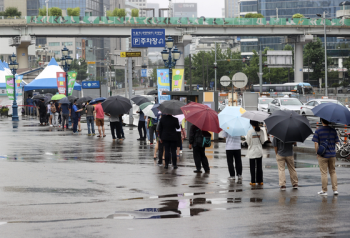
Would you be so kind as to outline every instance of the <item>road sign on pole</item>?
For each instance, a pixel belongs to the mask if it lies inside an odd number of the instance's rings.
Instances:
[[[120,55],[122,57],[141,57],[141,52],[121,52]]]
[[[248,80],[247,76],[243,73],[239,72],[235,74],[232,79],[233,85],[238,88],[242,88],[246,86],[248,81]]]
[[[131,29],[131,38],[132,48],[138,48],[157,47],[165,47],[165,29]]]
[[[225,87],[229,86],[231,81],[229,77],[227,76],[222,76],[220,79],[220,81],[221,85]]]

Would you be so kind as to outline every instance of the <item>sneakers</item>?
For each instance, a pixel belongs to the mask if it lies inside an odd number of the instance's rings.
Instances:
[[[51,127],[53,127],[52,123],[50,126]]]
[[[286,186],[281,186],[280,189],[281,191],[285,191],[286,190]]]
[[[200,170],[195,170],[192,172],[197,173],[202,173],[202,171]]]
[[[93,134],[88,134],[88,136],[91,136]]]
[[[293,189],[298,189],[298,185],[293,185]]]
[[[181,149],[180,152],[181,155],[183,153]]]
[[[263,185],[265,183],[262,182],[260,183],[257,184],[259,185]]]
[[[338,195],[339,194],[338,191],[334,191],[333,193],[334,195]]]
[[[327,196],[327,192],[321,191],[317,193],[319,194],[317,195],[326,196]]]
[[[92,132],[92,136],[95,136],[97,134],[93,133]]]
[[[250,183],[251,186],[255,186],[257,184],[255,183]]]
[[[235,180],[235,176],[231,176],[227,178],[230,180]]]
[[[242,179],[242,175],[238,175],[238,179]]]

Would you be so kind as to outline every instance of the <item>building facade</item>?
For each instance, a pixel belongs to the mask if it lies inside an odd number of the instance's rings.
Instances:
[[[129,0],[129,3],[137,5],[139,7],[134,7],[138,9],[147,8],[147,0]],[[148,12],[144,10],[140,10],[139,12],[139,16],[142,17],[146,17],[147,13]],[[128,2],[125,3],[128,4]]]
[[[187,3],[174,3],[173,6],[173,17],[192,17],[197,18],[197,3],[189,3],[185,2]]]
[[[159,4],[157,3],[147,3],[147,8],[153,8],[154,10],[154,17],[159,17]],[[148,16],[146,17],[153,17],[153,11],[148,10],[146,15]]]
[[[224,17],[227,18],[234,18],[239,16],[240,12],[239,4],[239,0],[225,0],[225,5],[224,12],[225,10]]]

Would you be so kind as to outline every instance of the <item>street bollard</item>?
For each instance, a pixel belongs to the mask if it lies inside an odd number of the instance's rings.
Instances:
[[[347,131],[347,125],[345,125],[344,136],[344,142],[347,143],[347,133],[346,135]]]
[[[317,131],[318,127],[319,122],[317,122],[316,125],[316,129]]]

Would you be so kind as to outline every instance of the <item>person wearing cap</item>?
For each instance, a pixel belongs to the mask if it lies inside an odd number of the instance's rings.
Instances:
[[[78,121],[80,117],[80,112],[84,109],[78,109],[77,105],[76,104],[77,99],[75,99],[72,108],[71,116],[73,120],[74,124],[73,125],[73,134],[77,134]]]

